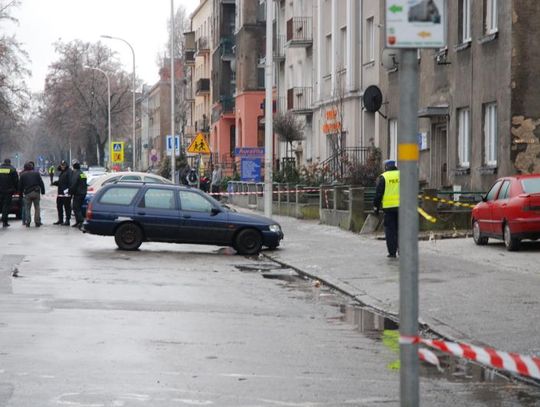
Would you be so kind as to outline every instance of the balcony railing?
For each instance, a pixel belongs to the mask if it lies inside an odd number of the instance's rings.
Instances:
[[[196,40],[196,44],[197,54],[199,55],[206,54],[210,52],[209,46],[209,42],[207,37],[200,37]]]
[[[221,39],[220,44],[220,51],[221,59],[224,61],[230,61],[234,59],[235,57],[235,42],[234,37],[230,36],[231,37],[225,37]]]
[[[295,113],[300,114],[310,114],[313,112],[312,101],[312,87],[294,87],[287,90],[287,109]]]
[[[207,94],[209,94],[210,90],[210,79],[206,78],[200,78],[196,83],[196,95],[199,96]]]
[[[312,20],[310,17],[295,17],[287,20],[287,35],[286,39],[288,47],[310,47],[313,43]]]
[[[185,64],[189,66],[193,66],[195,63],[195,51],[190,51],[186,50],[184,53],[184,58]]]

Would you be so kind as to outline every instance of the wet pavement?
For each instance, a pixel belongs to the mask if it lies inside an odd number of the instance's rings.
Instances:
[[[231,248],[146,243],[136,252],[118,252],[112,238],[85,235],[74,229],[50,225],[54,221],[53,200],[45,201],[45,227],[25,229],[19,223],[0,233],[2,244],[0,255],[0,406],[16,407],[37,406],[212,406],[399,406],[399,380],[394,319],[364,307],[314,279],[307,279],[290,268],[261,257],[237,257]],[[441,360],[445,368],[442,374],[430,365],[422,365],[421,399],[425,406],[540,406],[538,390],[515,382],[466,362],[445,357]],[[272,254],[284,254],[298,244],[287,229],[283,248]],[[315,248],[308,264],[316,264]]]

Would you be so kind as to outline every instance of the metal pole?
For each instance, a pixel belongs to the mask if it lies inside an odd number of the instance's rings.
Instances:
[[[266,54],[265,77],[265,162],[264,195],[264,211],[266,217],[272,217],[273,171],[273,108],[272,92],[273,84],[273,25],[272,16],[273,0],[267,0],[266,5]]]
[[[172,144],[171,167],[171,180],[175,183],[175,174],[176,170],[175,165],[176,151],[175,140],[176,142],[175,133],[175,75],[174,66],[175,68],[174,59],[174,35],[175,25],[174,4],[174,0],[171,0],[171,25],[170,42],[171,46],[170,51],[170,68],[171,72],[170,76],[171,84],[171,126]]]
[[[132,77],[132,162],[133,170],[135,170],[137,166],[136,165],[136,109],[136,73],[135,54],[134,49],[130,43],[123,38],[115,37],[108,35],[101,35],[102,38],[112,39],[121,41],[128,45],[132,53],[133,66]]]
[[[418,346],[405,339],[418,336],[418,215],[417,211],[418,199],[418,161],[419,153],[417,140],[418,124],[418,62],[416,49],[403,49],[401,53],[399,70],[400,96],[400,106],[398,126],[398,163],[400,171],[399,243],[400,269],[400,334],[405,340],[401,341],[400,348],[400,360],[401,364],[400,379],[400,393],[401,407],[417,407],[419,403],[419,375]]]

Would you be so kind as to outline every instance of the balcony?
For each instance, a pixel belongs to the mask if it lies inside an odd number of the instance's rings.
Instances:
[[[235,98],[230,96],[221,96],[220,101],[213,106],[212,111],[211,118],[211,122],[214,123],[221,119],[223,116],[229,119],[234,118],[235,110]]]
[[[185,50],[190,51],[194,51],[196,50],[195,39],[195,32],[191,31],[190,32],[186,32],[184,33],[185,45]]]
[[[287,109],[297,114],[306,114],[308,115],[313,113],[312,100],[312,87],[294,87],[287,90]]]
[[[184,97],[185,101],[190,102],[194,102],[195,99],[191,84],[189,83],[188,83],[185,88],[184,93]]]
[[[313,44],[312,19],[309,17],[295,17],[288,20],[286,25],[287,31],[286,38],[287,46],[292,47],[311,47]]]
[[[195,64],[195,51],[191,50],[188,50],[184,51],[184,62],[186,66],[194,66]]]
[[[196,55],[202,55],[209,54],[210,50],[208,38],[206,37],[199,37],[196,41]]]
[[[220,44],[220,52],[221,60],[224,61],[232,61],[235,57],[235,42],[234,37],[230,36],[221,39]]]
[[[208,95],[210,92],[210,79],[206,78],[200,78],[196,83],[196,94],[197,96],[201,96]]]

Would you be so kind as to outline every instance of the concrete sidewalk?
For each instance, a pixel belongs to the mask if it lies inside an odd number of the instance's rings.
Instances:
[[[507,252],[501,242],[494,242],[485,247],[476,247],[471,238],[420,241],[420,321],[447,338],[482,345],[488,345],[500,350],[540,355],[540,317],[540,269],[539,265],[540,243],[527,243],[520,252]],[[279,250],[263,252],[270,258],[330,284],[368,306],[397,317],[399,306],[399,260],[387,258],[385,242],[372,236],[362,236],[333,227],[288,217],[274,216],[284,230],[285,238]]]

